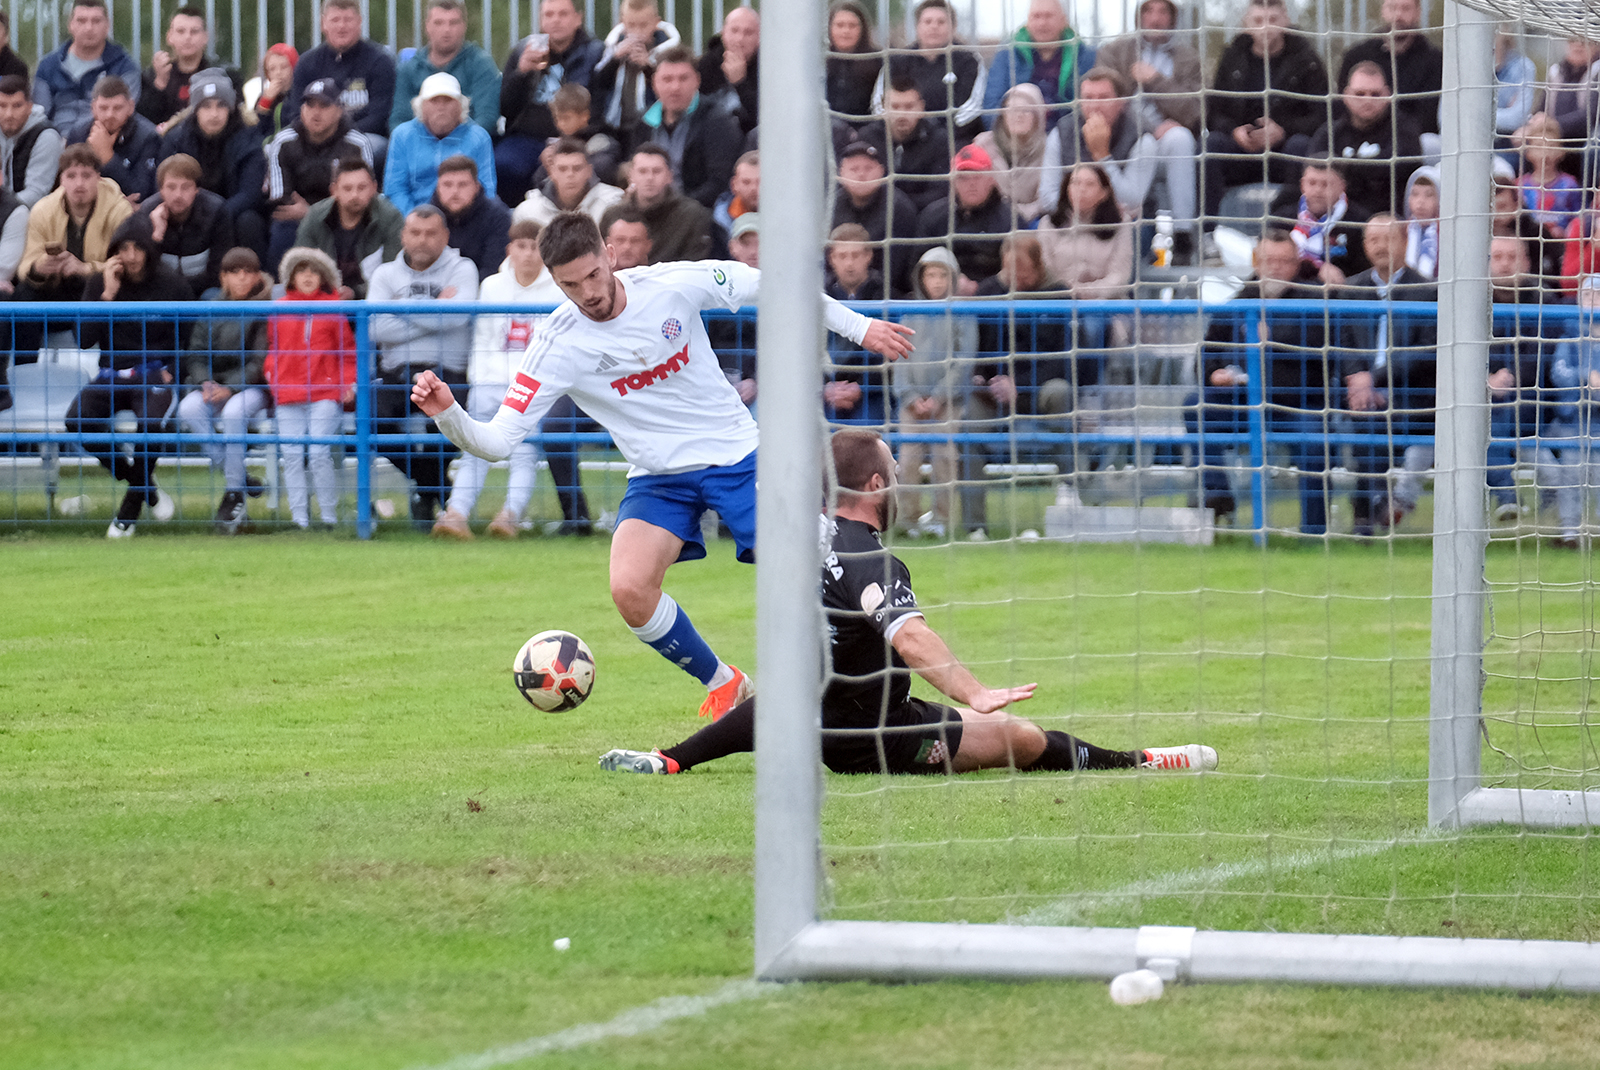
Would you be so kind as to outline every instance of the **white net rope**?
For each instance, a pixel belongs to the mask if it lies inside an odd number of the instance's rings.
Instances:
[[[1315,294],[1249,293],[1264,235],[1324,233],[1301,178],[1262,152],[1257,174],[1231,177],[1225,198],[1208,189],[1208,116],[1221,63],[1259,9],[1232,9],[1173,35],[1198,57],[1206,101],[1192,134],[1193,241],[1164,264],[1165,219],[1185,220],[1163,164],[1133,205],[1116,189],[1132,250],[1128,277],[1108,294],[1049,277],[1064,266],[1044,252],[1045,285],[1018,276],[1017,250],[1051,242],[1068,213],[1012,211],[1001,226],[983,231],[955,188],[962,172],[912,173],[912,146],[892,132],[891,75],[875,107],[833,109],[832,224],[861,219],[868,234],[834,232],[830,266],[851,242],[869,248],[885,297],[912,296],[919,337],[941,337],[945,363],[921,381],[832,352],[830,401],[830,427],[869,425],[887,434],[902,459],[900,523],[885,542],[908,565],[925,618],[981,680],[995,687],[1038,681],[1037,697],[1014,710],[1044,728],[1117,750],[1196,742],[1216,747],[1221,768],[1201,777],[1140,770],[994,771],[956,776],[828,776],[823,821],[827,915],[834,918],[1107,925],[1179,924],[1221,929],[1592,938],[1587,833],[1495,828],[1439,837],[1427,828],[1432,508],[1432,382],[1411,395],[1396,369],[1434,362],[1433,313],[1349,305],[1341,284],[1369,266],[1308,281]],[[1483,772],[1485,784],[1530,788],[1593,788],[1600,760],[1590,723],[1595,577],[1587,547],[1596,508],[1587,432],[1593,388],[1553,377],[1558,355],[1584,360],[1590,316],[1574,300],[1589,266],[1589,135],[1552,135],[1566,180],[1528,187],[1521,126],[1499,133],[1500,203],[1478,211],[1529,259],[1508,276],[1490,264],[1457,267],[1498,287],[1490,366],[1512,368],[1515,388],[1493,395],[1489,485]],[[1333,90],[1289,96],[1332,125],[1345,113],[1337,83],[1346,51],[1372,39],[1378,13],[1307,5],[1288,12]],[[1533,67],[1525,125],[1569,48],[1562,38],[1595,18],[1587,6],[1477,6],[1508,18],[1508,47]],[[1413,246],[1409,175],[1440,162],[1437,134],[1375,184]],[[918,115],[954,160],[970,140],[958,94]],[[1377,418],[1351,404],[1349,376],[1377,370],[1386,399]],[[1099,65],[1142,52],[1133,34],[1083,34]],[[916,269],[944,249],[949,289],[930,295]],[[880,57],[929,57],[897,22]],[[1298,366],[1297,397],[1272,392],[1274,361]],[[906,232],[900,194],[930,196],[916,228]],[[1238,370],[1233,397],[1207,400],[1215,372]],[[958,41],[941,54],[950,86],[962,88]],[[1388,118],[1432,95],[1404,90],[1386,100]],[[992,264],[972,270],[975,234],[993,238]],[[880,228],[866,225],[866,193],[889,200]],[[1039,179],[1070,197],[1071,162]],[[1442,44],[1437,4],[1422,26],[1432,48]],[[1365,228],[1353,225],[1340,239],[1361,246]],[[1087,306],[1090,294],[1138,304]],[[1129,91],[1129,110],[1159,102]],[[993,78],[994,47],[976,49]],[[937,401],[908,417],[915,398]]]

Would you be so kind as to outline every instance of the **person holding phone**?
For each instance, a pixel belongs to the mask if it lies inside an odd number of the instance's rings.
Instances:
[[[506,205],[519,205],[530,188],[542,148],[562,133],[552,114],[552,99],[565,84],[587,87],[605,48],[584,29],[583,17],[574,0],[544,0],[540,5],[540,32],[527,36],[513,48],[502,74],[499,108],[505,122],[505,132],[495,151],[499,193]]]

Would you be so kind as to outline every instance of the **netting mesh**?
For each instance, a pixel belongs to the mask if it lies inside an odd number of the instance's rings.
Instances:
[[[1185,64],[1135,32],[1083,36],[1073,99],[1040,104],[1057,143],[1030,159],[1022,137],[995,136],[1018,92],[987,85],[982,120],[963,126],[959,48],[919,51],[913,29],[858,63],[889,61],[875,106],[833,108],[833,226],[829,279],[848,275],[851,247],[870,249],[873,274],[832,290],[840,298],[910,297],[917,305],[875,306],[914,321],[929,347],[905,369],[884,367],[833,343],[828,426],[874,426],[901,456],[900,522],[885,542],[908,566],[927,622],[986,685],[1040,684],[1016,715],[1109,749],[1204,743],[1221,756],[1216,772],[998,770],[953,776],[829,776],[823,820],[827,917],[1593,939],[1588,833],[1500,826],[1441,836],[1428,827],[1438,295],[1438,208],[1411,198],[1418,182],[1442,194],[1438,81],[1417,83],[1402,56],[1409,26],[1384,35],[1375,8],[1257,6],[1181,16],[1170,40],[1188,48],[1199,72],[1192,126],[1163,109]],[[1484,784],[1519,788],[1591,789],[1600,762],[1589,718],[1595,579],[1588,550],[1597,482],[1590,467],[1589,269],[1592,113],[1575,128],[1543,128],[1569,91],[1588,101],[1594,62],[1562,65],[1580,48],[1562,40],[1594,18],[1585,7],[1476,5],[1507,17],[1494,92],[1495,204],[1457,208],[1494,232],[1489,263],[1448,265],[1494,292],[1483,410],[1491,426],[1486,479],[1465,523],[1488,534],[1482,737]],[[1278,13],[1322,75],[1324,88],[1230,80],[1228,65]],[[915,138],[892,128],[915,71],[893,73],[897,57],[930,63],[951,91],[916,120],[947,151],[942,180],[913,170]],[[1411,139],[1318,132],[1350,121],[1353,54],[1377,49],[1383,102],[1372,118]],[[962,187],[973,142],[1005,169],[999,213]],[[1128,137],[1084,136],[1103,93],[1082,83],[1107,64]],[[1233,136],[1254,109],[1304,137],[1256,148]],[[1114,213],[1101,218],[1071,183],[1097,159]],[[1441,46],[1442,9],[1416,9],[1429,49]],[[982,49],[986,78],[1009,77],[1005,47]],[[929,292],[923,267],[949,275]],[[948,702],[919,681],[912,695]]]

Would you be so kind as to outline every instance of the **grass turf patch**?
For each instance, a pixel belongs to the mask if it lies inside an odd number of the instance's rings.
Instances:
[[[0,653],[0,1066],[416,1066],[609,1017],[664,995],[711,992],[750,969],[751,759],[738,756],[672,780],[600,774],[593,759],[609,747],[664,745],[695,729],[700,690],[631,637],[608,603],[604,541],[552,540],[442,547],[405,534],[370,543],[293,535],[234,540],[19,538],[6,545],[9,595]],[[1122,549],[1000,545],[907,551],[929,617],[990,681],[1040,679],[1041,695],[1025,712],[1109,746],[1204,739],[1224,753],[1219,776],[976,777],[959,781],[829,777],[825,826],[833,916],[1078,922],[1588,938],[1594,926],[1587,835],[1490,830],[1436,843],[1425,838],[1427,556],[1422,552]],[[1012,1065],[1054,1065],[1053,1031],[1152,1065],[1250,1065],[1244,1040],[1221,1044],[1212,1063],[1177,1039],[1210,1014],[1243,1030],[1262,1017],[1301,1022],[1282,1065],[1311,1065],[1321,1052],[1385,1050],[1348,1037],[1398,1029],[1406,1014],[1434,1023],[1395,1062],[1560,1061],[1571,1046],[1555,1037],[1589,1001],[1243,988],[1178,992],[1138,1020],[1108,1007],[1102,985],[811,986],[666,1027],[659,1036],[546,1057],[555,1065],[969,1065],[1007,1033]],[[514,693],[508,664],[527,635],[552,626],[578,632],[598,656],[595,697],[573,714],[541,715]],[[751,665],[753,577],[721,544],[708,561],[673,570],[669,587],[726,659]],[[1524,1047],[1489,1018],[1527,1022]],[[1244,999],[1250,1014],[1223,1013],[1226,999]]]

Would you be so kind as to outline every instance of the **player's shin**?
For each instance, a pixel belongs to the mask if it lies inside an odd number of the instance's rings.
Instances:
[[[696,630],[688,617],[670,596],[663,593],[651,618],[644,626],[630,628],[636,636],[671,662],[708,687],[713,686],[720,670],[726,672],[726,668]]]
[[[1046,745],[1044,751],[1032,765],[1025,767],[1026,771],[1070,771],[1127,768],[1138,766],[1141,752],[1113,750],[1098,747],[1060,731],[1046,730]]]
[[[754,735],[755,700],[751,699],[737,705],[721,718],[672,747],[664,748],[659,753],[677,763],[682,770],[731,754],[754,751]]]

